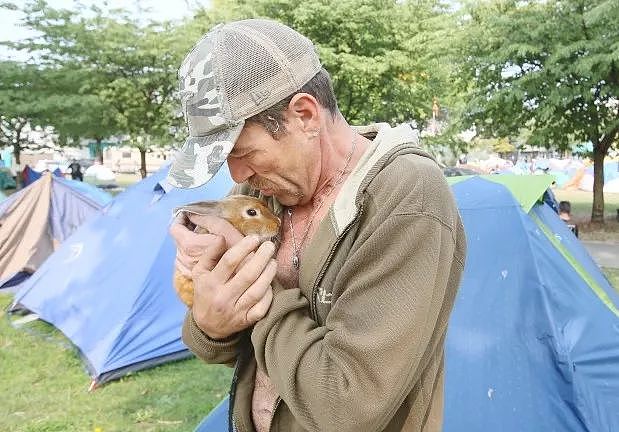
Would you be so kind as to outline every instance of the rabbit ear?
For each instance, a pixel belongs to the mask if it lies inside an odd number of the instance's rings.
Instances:
[[[198,215],[214,215],[219,216],[221,212],[219,203],[216,201],[200,201],[198,202],[190,203],[174,209],[174,214],[177,215],[182,212],[190,213]]]

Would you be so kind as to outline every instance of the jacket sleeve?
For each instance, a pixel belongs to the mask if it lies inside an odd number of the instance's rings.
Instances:
[[[231,366],[235,364],[237,353],[237,347],[240,337],[236,335],[230,339],[222,341],[214,340],[210,338],[200,329],[195,321],[191,310],[189,310],[185,318],[182,329],[182,340],[196,356],[207,363],[224,364]]]
[[[446,329],[445,304],[450,309],[463,265],[455,259],[454,230],[432,215],[414,212],[393,212],[371,233],[364,233],[351,250],[334,283],[333,290],[340,293],[334,302],[323,326],[318,326],[311,317],[309,303],[298,288],[277,292],[267,316],[255,325],[252,338],[258,364],[268,375],[298,422],[309,431],[382,431],[420,377],[431,353],[435,353],[443,339],[435,334]]]
[[[208,363],[233,365],[236,360],[237,350],[237,345],[240,339],[238,335],[224,341],[219,341],[209,338],[198,326],[190,309],[187,313],[182,328],[182,339],[185,344],[197,357]],[[228,194],[229,195],[247,193],[247,185],[235,184]]]

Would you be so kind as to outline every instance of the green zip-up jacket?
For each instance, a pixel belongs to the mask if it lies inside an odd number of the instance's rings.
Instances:
[[[245,334],[224,342],[211,340],[197,326],[190,311],[183,327],[183,340],[198,357],[209,363],[237,364],[231,395],[234,425],[239,432],[255,431],[250,414],[256,364],[266,372],[280,395],[271,424],[271,431],[293,432],[308,431],[340,432],[405,431],[440,431],[442,426],[444,367],[444,345],[448,321],[463,269],[465,256],[465,234],[451,191],[440,169],[430,155],[417,148],[417,134],[408,126],[374,125],[357,129],[364,134],[377,135],[346,181],[305,251],[301,263],[298,288],[282,289],[273,283],[274,297],[267,315]],[[283,209],[272,198],[269,205],[278,213]],[[254,193],[242,184],[236,193]]]

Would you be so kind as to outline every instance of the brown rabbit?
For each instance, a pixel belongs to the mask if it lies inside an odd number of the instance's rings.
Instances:
[[[258,235],[262,241],[271,240],[279,234],[281,220],[272,213],[262,200],[244,195],[231,195],[219,201],[206,201],[190,203],[175,209],[174,214],[187,213],[199,215],[213,215],[226,220],[244,235]],[[192,280],[186,277],[176,270],[174,276],[174,285],[180,299],[190,308],[192,307],[194,289]],[[200,233],[208,233],[207,229],[196,225],[193,232]]]

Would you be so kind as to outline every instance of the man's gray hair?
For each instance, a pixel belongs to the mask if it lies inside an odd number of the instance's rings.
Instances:
[[[284,112],[288,107],[291,100],[296,94],[303,93],[309,94],[315,98],[322,107],[327,109],[334,119],[339,113],[337,102],[334,92],[331,77],[323,67],[317,74],[299,90],[263,111],[247,119],[246,121],[258,124],[263,127],[276,139],[286,133]]]

